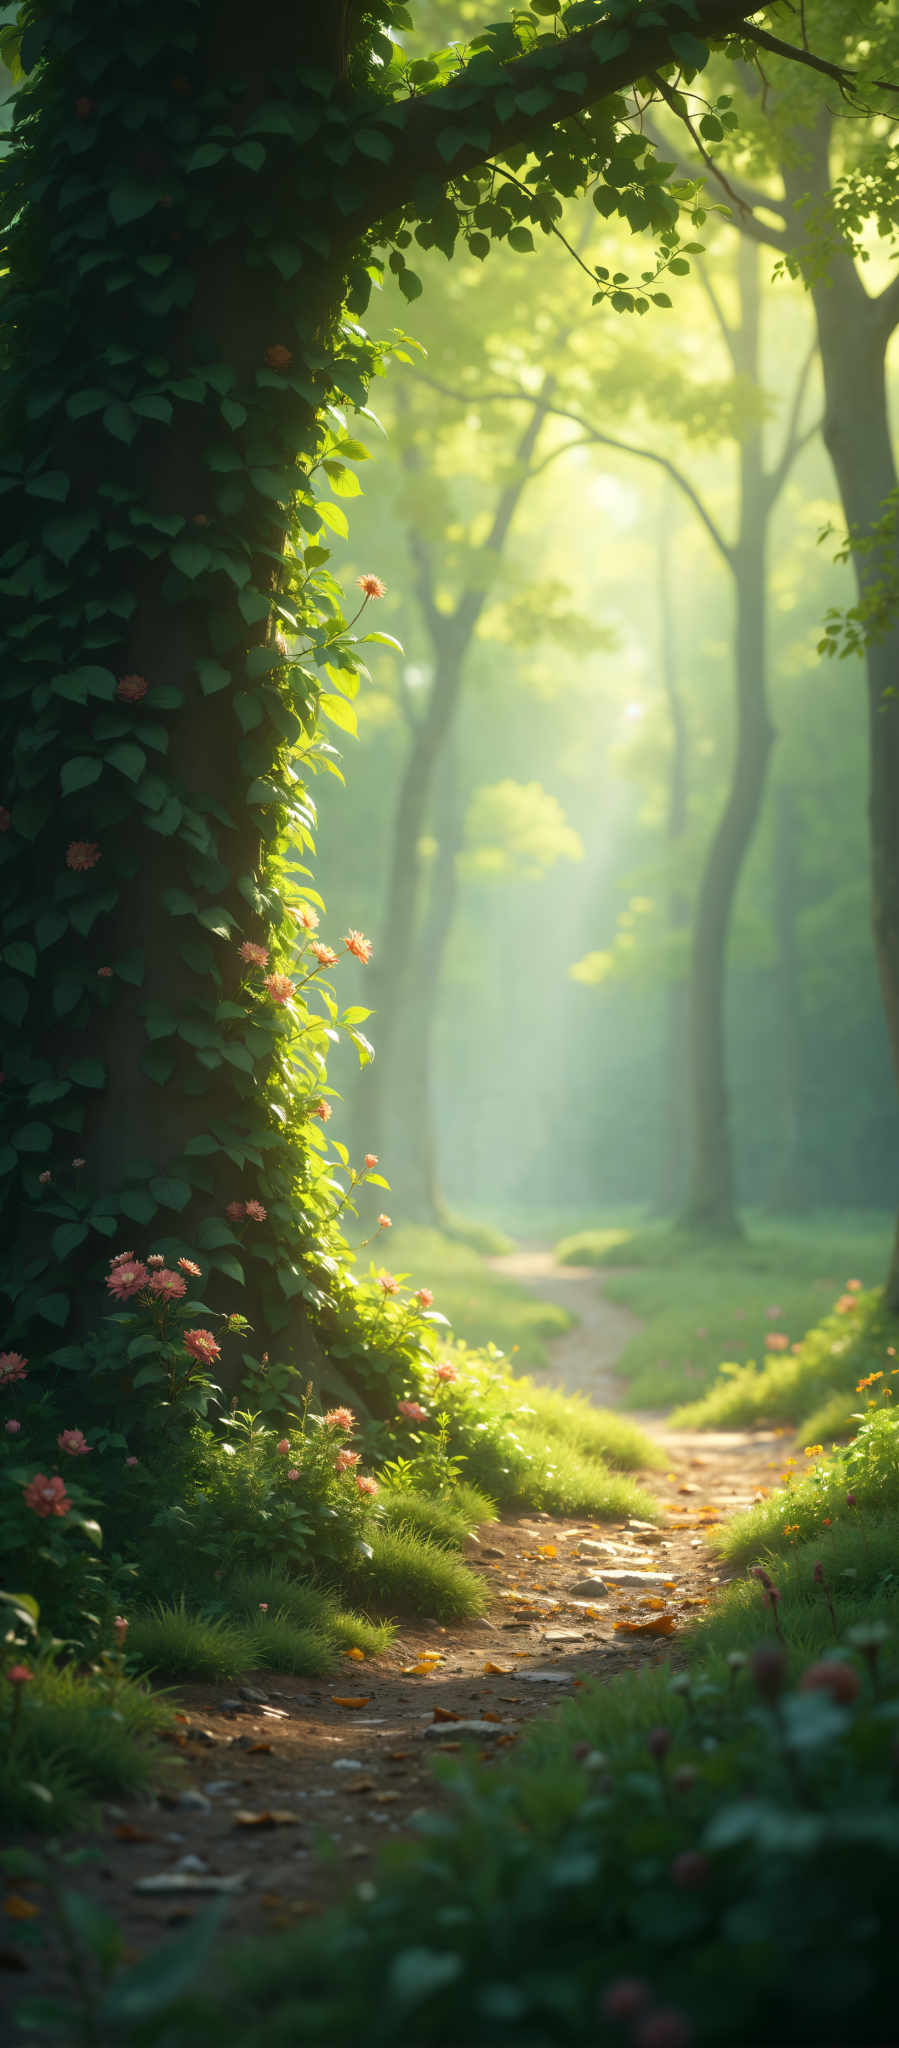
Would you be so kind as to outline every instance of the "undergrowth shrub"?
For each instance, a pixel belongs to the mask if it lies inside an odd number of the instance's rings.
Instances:
[[[764,1362],[721,1365],[716,1382],[703,1397],[676,1410],[670,1419],[673,1427],[722,1427],[765,1422],[794,1422],[803,1433],[839,1395],[848,1398],[862,1377],[875,1370],[891,1371],[899,1348],[899,1319],[887,1315],[878,1292],[863,1293],[848,1287],[828,1316],[808,1333],[789,1354],[780,1353]],[[845,1418],[845,1409],[836,1412]]]

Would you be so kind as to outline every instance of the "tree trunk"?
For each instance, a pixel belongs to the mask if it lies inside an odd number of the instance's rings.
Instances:
[[[671,725],[671,747],[668,776],[668,797],[665,836],[673,871],[678,862],[688,817],[688,734],[685,708],[679,682],[679,648],[676,611],[671,586],[671,547],[673,510],[670,491],[665,491],[662,501],[657,554],[657,585],[659,612],[659,667]],[[687,985],[677,956],[671,962],[666,990],[665,1042],[663,1052],[663,1145],[655,1213],[662,1216],[676,1214],[683,1199],[687,1133],[684,1111],[684,1090],[688,1067],[688,1028]],[[667,901],[667,928],[675,955],[690,921],[689,897],[671,872]]]
[[[771,497],[763,471],[761,426],[750,425],[741,440],[739,455],[739,532],[733,554],[736,611],[735,650],[737,716],[731,782],[725,806],[707,854],[694,916],[690,986],[690,1089],[693,1153],[684,1227],[701,1234],[735,1237],[741,1230],[737,1212],[727,1090],[724,1005],[728,930],[738,884],[760,811],[773,733],[768,714],[766,678],[766,530]],[[740,325],[731,337],[737,373],[757,382],[759,363],[759,317],[758,256],[754,245],[739,243]]]
[[[397,1206],[404,1220],[447,1229],[448,1215],[440,1186],[438,1144],[435,1124],[433,1058],[435,1031],[440,1000],[443,958],[454,918],[458,891],[458,860],[462,843],[463,814],[460,798],[457,748],[451,735],[445,746],[439,773],[433,822],[437,848],[431,868],[427,906],[415,955],[414,982],[402,1037],[403,1052],[402,1077],[405,1136],[399,1173],[391,1182],[397,1189]]]
[[[774,830],[772,860],[773,923],[776,948],[775,977],[778,1041],[778,1095],[780,1152],[776,1171],[769,1193],[768,1208],[775,1213],[795,1214],[806,1206],[803,1191],[800,1138],[802,1039],[800,967],[797,928],[797,908],[800,880],[800,840],[795,792],[789,785],[781,783],[774,792]]]

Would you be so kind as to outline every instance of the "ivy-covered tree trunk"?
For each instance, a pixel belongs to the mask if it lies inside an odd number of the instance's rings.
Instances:
[[[429,865],[426,904],[414,957],[414,982],[400,1035],[403,1128],[399,1143],[399,1172],[391,1171],[391,1183],[400,1213],[421,1223],[447,1229],[449,1220],[441,1186],[438,1141],[434,1104],[434,1043],[442,994],[442,967],[455,913],[458,890],[458,861],[462,843],[463,807],[460,799],[457,751],[451,734],[439,768],[431,823],[437,848]]]

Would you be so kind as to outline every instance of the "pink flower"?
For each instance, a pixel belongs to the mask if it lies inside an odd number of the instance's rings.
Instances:
[[[807,1668],[800,1682],[800,1690],[805,1691],[819,1690],[829,1692],[834,1703],[841,1706],[853,1704],[860,1690],[861,1682],[858,1672],[851,1665],[832,1659],[823,1659]]]
[[[5,1433],[12,1435],[20,1433],[22,1427],[21,1422],[13,1418],[9,1418],[5,1424]]]
[[[39,1184],[44,1185],[51,1183],[52,1179],[52,1174],[48,1169],[38,1175]]]
[[[284,1438],[278,1442],[276,1447],[279,1455],[289,1455],[290,1449],[289,1439]]]
[[[766,1348],[772,1351],[779,1352],[786,1351],[789,1347],[789,1339],[787,1335],[779,1332],[771,1332],[766,1335]]]
[[[98,968],[97,973],[98,978],[112,978],[113,970],[110,965],[105,965]]]
[[[344,1448],[339,1452],[335,1461],[335,1471],[340,1474],[352,1469],[361,1462],[361,1454]]]
[[[431,1307],[434,1298],[432,1290],[428,1288],[420,1288],[416,1293],[416,1298],[421,1308],[425,1310]]]
[[[395,1277],[385,1271],[384,1273],[378,1275],[378,1284],[386,1295],[392,1295],[397,1292],[399,1284]]]
[[[392,1221],[390,1217],[384,1213],[378,1215],[378,1226],[380,1230],[392,1228]]]
[[[114,1618],[113,1627],[117,1646],[121,1651],[124,1647],[125,1641],[129,1625],[128,1619],[118,1615]]]
[[[323,1124],[330,1120],[333,1113],[331,1105],[323,1098],[318,1101],[311,1113],[319,1118]]]
[[[323,1420],[325,1426],[332,1429],[339,1429],[345,1432],[350,1432],[355,1426],[355,1417],[352,1411],[346,1406],[339,1406],[325,1413]]]
[[[137,1466],[139,1462],[138,1458],[133,1455],[126,1457],[125,1464],[126,1468],[133,1468]]]
[[[280,973],[274,973],[266,977],[265,987],[273,1002],[278,1005],[283,1005],[290,1001],[295,994],[295,985],[287,974]]]
[[[179,1269],[184,1273],[192,1277],[201,1277],[201,1269],[198,1264],[189,1258],[181,1257],[177,1262]]]
[[[185,1296],[187,1289],[186,1281],[180,1274],[164,1266],[151,1275],[149,1283],[150,1292],[157,1298],[177,1301]]]
[[[268,962],[268,948],[248,940],[242,943],[239,950],[241,959],[247,964],[264,968]]]
[[[83,1157],[74,1157],[71,1162],[73,1169],[79,1170],[85,1166],[87,1162]]]
[[[149,1267],[158,1268],[163,1267],[165,1263],[165,1259],[163,1254],[152,1254],[147,1257],[146,1263]]]
[[[26,1504],[39,1518],[63,1517],[70,1511],[72,1504],[65,1491],[65,1483],[60,1476],[50,1477],[38,1472],[22,1491]]]
[[[229,1220],[233,1222],[238,1222],[243,1220],[246,1214],[245,1203],[235,1200],[226,1205],[225,1213]]]
[[[5,832],[9,830],[11,826],[11,814],[9,810],[6,806],[0,806],[0,832]]]
[[[695,2037],[693,2028],[687,2017],[674,2008],[660,2007],[649,2013],[638,2025],[634,2038],[634,2048],[689,2048]]]
[[[148,1285],[150,1277],[147,1267],[139,1260],[125,1259],[116,1263],[106,1279],[107,1288],[116,1300],[126,1301]]]
[[[58,1435],[57,1442],[60,1449],[65,1453],[71,1456],[81,1456],[89,1453],[94,1448],[88,1445],[81,1430],[76,1428],[64,1431]]]
[[[357,583],[364,593],[366,599],[381,599],[386,593],[386,585],[375,575],[368,573],[357,578]]]
[[[343,942],[348,951],[352,953],[364,963],[368,965],[372,956],[372,943],[358,931],[351,929],[344,938]]]
[[[133,1260],[135,1255],[132,1249],[114,1255],[110,1260],[110,1268],[116,1267],[126,1262]]]
[[[771,1305],[766,1310],[766,1315],[769,1320],[777,1320],[783,1313],[782,1308],[778,1305]]]
[[[99,844],[94,842],[72,841],[68,846],[65,857],[66,865],[73,871],[86,871],[91,869],[99,862],[101,855]]]
[[[292,906],[289,913],[300,926],[308,931],[317,929],[320,921],[318,913],[310,906],[306,904]]]
[[[268,1613],[268,1603],[264,1601],[260,1601],[258,1605],[260,1613]]]
[[[220,1355],[220,1347],[211,1331],[200,1328],[185,1331],[183,1339],[184,1346],[192,1356],[202,1363],[213,1363]]]
[[[314,941],[311,946],[311,950],[320,967],[333,966],[337,963],[338,955],[332,948],[320,941]]]
[[[299,1479],[300,1475],[298,1468],[288,1468],[287,1477],[289,1481],[295,1482]]]
[[[133,703],[138,702],[146,695],[149,686],[146,678],[140,674],[130,673],[119,679],[116,690],[116,696],[120,701]]]
[[[445,1361],[435,1367],[435,1374],[436,1378],[444,1382],[452,1382],[458,1380],[458,1370],[452,1363]]]
[[[357,1475],[355,1483],[360,1494],[371,1498],[377,1495],[379,1489],[376,1481],[373,1477],[361,1476]]]
[[[5,1675],[8,1683],[14,1686],[18,1686],[33,1681],[34,1675],[30,1668],[23,1664],[18,1663],[9,1667]]]
[[[427,1412],[421,1405],[416,1402],[407,1400],[402,1400],[397,1403],[398,1413],[411,1420],[424,1422],[428,1419]]]
[[[17,1352],[2,1352],[0,1356],[0,1389],[27,1378],[27,1359]]]
[[[264,354],[265,363],[271,368],[281,372],[286,372],[292,360],[292,353],[284,344],[272,344],[265,349]]]
[[[844,1315],[856,1310],[858,1304],[855,1295],[850,1293],[844,1293],[837,1301],[835,1305],[836,1313]]]
[[[854,1278],[846,1281],[846,1291],[857,1292],[862,1289],[863,1283],[859,1278]]]
[[[364,1165],[367,1170],[371,1170],[379,1164],[378,1155],[371,1153],[364,1154]]]
[[[253,1199],[246,1202],[245,1211],[247,1218],[259,1222],[264,1222],[267,1217],[267,1212],[263,1204]]]
[[[641,1980],[621,1977],[608,1986],[602,1998],[601,2008],[605,2017],[624,2020],[636,2017],[645,2007],[651,1996],[649,1986]]]

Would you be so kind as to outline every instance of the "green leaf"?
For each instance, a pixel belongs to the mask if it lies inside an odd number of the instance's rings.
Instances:
[[[510,247],[519,252],[528,252],[533,251],[534,247],[533,237],[529,229],[522,225],[516,225],[510,229],[507,238]]]
[[[75,1062],[68,1069],[69,1076],[77,1085],[92,1089],[100,1089],[106,1086],[107,1075],[105,1064],[100,1058],[89,1057]]]
[[[356,737],[357,733],[357,717],[355,708],[342,697],[328,694],[319,698],[319,711],[332,723],[342,730]]]
[[[123,180],[112,187],[107,201],[110,214],[116,225],[125,225],[144,216],[155,206],[157,198],[155,190],[132,180]]]
[[[21,980],[6,979],[0,983],[0,1019],[14,1027],[20,1026],[25,1018],[28,1007],[28,993]]]
[[[132,408],[138,415],[167,424],[171,422],[173,411],[171,400],[161,395],[151,393],[132,401]]]
[[[215,1252],[210,1259],[210,1266],[223,1273],[226,1277],[230,1278],[240,1284],[245,1284],[245,1274],[243,1266],[235,1256],[226,1252]]]
[[[246,408],[238,402],[225,397],[221,402],[220,407],[221,415],[229,426],[236,430],[245,424],[247,417]]]
[[[164,1086],[170,1079],[175,1067],[175,1058],[159,1049],[147,1051],[142,1057],[140,1063],[142,1071],[157,1085]],[[122,1207],[125,1208],[125,1197],[122,1196]]]
[[[89,1234],[88,1227],[84,1222],[65,1222],[53,1232],[51,1241],[54,1254],[59,1260],[65,1258],[83,1242]]]
[[[37,1304],[37,1313],[44,1319],[54,1324],[58,1327],[62,1327],[68,1319],[69,1309],[69,1296],[60,1292],[54,1292],[41,1298]]]
[[[348,538],[349,532],[347,517],[340,507],[327,500],[316,500],[315,509],[322,523],[344,539]]]
[[[212,566],[214,558],[211,547],[199,541],[186,539],[176,543],[170,550],[170,559],[174,567],[189,580],[194,580]]]
[[[138,1223],[146,1224],[152,1221],[157,1211],[157,1205],[144,1190],[127,1190],[119,1197],[119,1203],[122,1213]],[[154,1055],[153,1057],[165,1057],[162,1055]]]
[[[226,153],[222,145],[214,143],[204,143],[195,148],[190,157],[187,164],[188,172],[213,167],[222,161]]]
[[[64,764],[60,774],[60,785],[63,795],[72,794],[95,783],[102,773],[103,761],[93,757],[80,756],[71,758]]]
[[[61,1017],[68,1015],[77,1005],[83,993],[84,984],[82,978],[73,974],[63,974],[56,979],[53,986],[52,1002],[55,1015]]]
[[[408,302],[413,302],[421,296],[423,289],[422,279],[416,273],[407,266],[404,266],[397,279],[401,293]]]
[[[138,947],[118,959],[115,963],[115,971],[121,979],[134,986],[142,986],[144,978],[145,968],[143,949]]]
[[[196,672],[199,678],[202,693],[207,696],[216,693],[229,686],[232,680],[230,672],[218,663],[208,659],[202,659],[196,663]]]
[[[234,160],[257,173],[263,166],[266,160],[266,152],[264,148],[258,141],[246,140],[238,144],[231,152]]]
[[[146,766],[146,754],[140,746],[132,742],[123,742],[108,750],[104,758],[131,782],[138,782]]]
[[[49,1150],[53,1141],[52,1129],[48,1124],[41,1122],[30,1122],[20,1127],[11,1134],[11,1143],[19,1153],[43,1153]]]
[[[25,941],[15,941],[3,949],[3,962],[17,972],[33,977],[37,968],[37,954],[33,945]]]
[[[238,597],[238,607],[247,625],[259,623],[268,615],[271,608],[271,600],[260,592],[253,590],[242,590]]]
[[[392,159],[394,152],[393,142],[380,131],[375,129],[360,129],[355,132],[353,139],[355,148],[364,155],[384,163],[389,163]]]
[[[68,928],[69,920],[63,912],[49,911],[39,917],[35,925],[35,938],[38,948],[43,951],[56,942]]]
[[[191,1199],[192,1191],[189,1183],[181,1179],[160,1177],[150,1180],[149,1190],[161,1207],[173,1209],[179,1212],[183,1210]]]
[[[99,523],[97,515],[91,511],[51,520],[43,526],[42,537],[44,545],[50,553],[67,566],[96,529]]]
[[[70,486],[70,479],[66,473],[57,470],[40,473],[26,482],[25,491],[28,496],[62,502],[67,498]]]
[[[129,406],[118,400],[114,400],[103,412],[103,425],[112,436],[129,446],[134,439],[137,431],[137,422]]]

